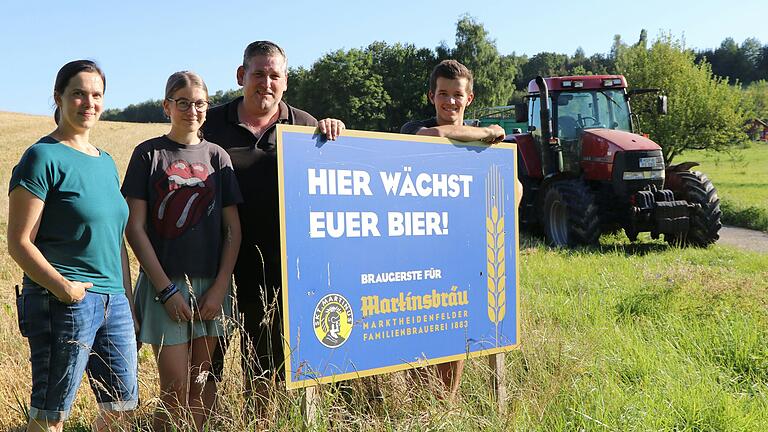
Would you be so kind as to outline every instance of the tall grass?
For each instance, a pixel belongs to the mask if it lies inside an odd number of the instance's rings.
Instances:
[[[705,249],[678,249],[647,239],[641,244],[627,244],[619,237],[603,236],[600,248],[570,251],[549,249],[536,241],[524,238],[519,259],[521,272],[522,348],[506,355],[509,395],[506,415],[497,414],[488,383],[490,374],[485,358],[469,360],[457,400],[451,402],[435,397],[436,382],[418,383],[399,373],[322,387],[314,430],[353,431],[454,431],[458,430],[605,431],[753,431],[768,430],[768,257],[721,247]],[[231,349],[226,359],[220,402],[211,419],[209,430],[221,431],[309,429],[301,411],[303,393],[273,385],[262,412],[254,412],[242,380],[238,350]],[[4,252],[0,263],[0,323],[0,430],[20,430],[25,423],[24,412],[31,386],[27,344],[18,333],[11,285],[20,279],[21,272]],[[0,175],[7,185],[10,169],[28,144],[53,128],[46,119],[0,113]],[[93,141],[103,142],[123,170],[133,146],[141,140],[164,132],[166,126],[101,123]],[[148,430],[159,392],[155,364],[147,346],[140,351],[140,406],[131,429]],[[71,419],[66,425],[67,431],[86,431],[96,408],[92,396],[85,384],[79,393]],[[0,224],[6,225],[7,200],[2,202]],[[180,421],[180,430],[187,430],[190,424]],[[4,228],[0,240],[5,251]]]

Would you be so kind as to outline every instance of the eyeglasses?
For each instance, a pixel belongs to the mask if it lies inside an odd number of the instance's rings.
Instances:
[[[178,110],[182,112],[185,112],[194,106],[198,112],[206,111],[209,105],[209,101],[205,100],[190,101],[186,99],[180,99],[166,98],[166,99],[175,103]]]

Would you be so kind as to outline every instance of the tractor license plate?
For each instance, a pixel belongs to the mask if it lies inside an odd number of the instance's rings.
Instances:
[[[648,157],[644,158],[639,158],[639,168],[652,168],[663,167],[663,162],[661,157]]]

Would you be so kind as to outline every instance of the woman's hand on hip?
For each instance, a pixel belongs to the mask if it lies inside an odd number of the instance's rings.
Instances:
[[[73,304],[82,300],[85,296],[88,289],[94,286],[92,282],[67,281],[62,293],[56,296],[60,301],[67,304]]]

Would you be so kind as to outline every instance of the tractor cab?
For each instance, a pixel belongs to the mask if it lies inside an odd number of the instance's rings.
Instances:
[[[551,112],[547,117],[551,122],[543,129],[541,111],[542,105],[541,92],[535,79],[528,84],[528,103],[518,108],[518,120],[522,120],[523,115],[528,123],[528,128],[539,154],[547,151],[547,144],[554,139],[558,142],[564,166],[558,171],[577,173],[583,172],[582,160],[584,132],[599,129],[632,133],[635,129],[632,119],[626,81],[622,75],[597,75],[593,76],[573,76],[545,78]],[[548,143],[544,142],[543,133],[549,130]],[[608,134],[619,138],[622,134]],[[587,146],[595,140],[588,139]]]

